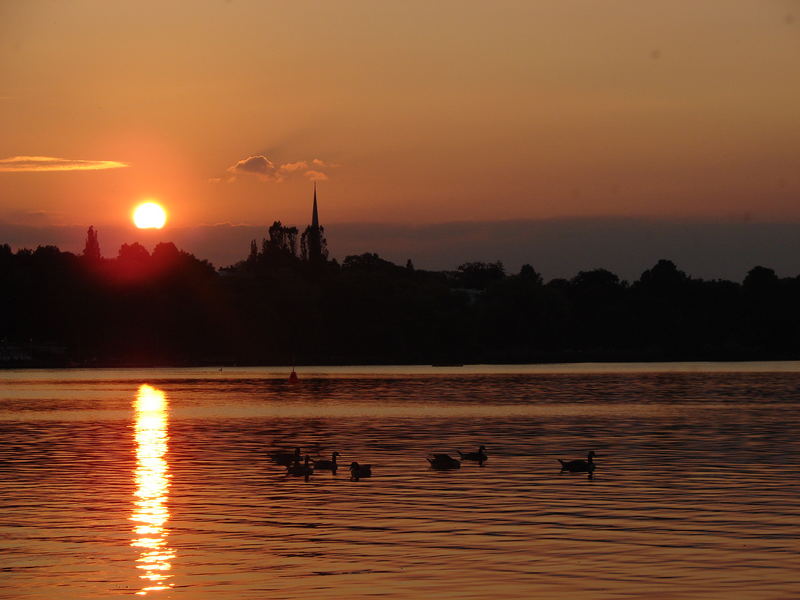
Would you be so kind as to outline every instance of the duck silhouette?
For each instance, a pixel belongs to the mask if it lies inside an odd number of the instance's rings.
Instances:
[[[561,464],[561,471],[576,472],[581,472],[592,473],[595,469],[595,464],[593,460],[595,456],[599,456],[593,451],[590,451],[587,456],[587,460],[579,459],[567,461],[560,459],[558,459]]]
[[[483,466],[483,463],[488,459],[488,455],[485,446],[481,445],[477,452],[471,452],[463,453],[458,449],[458,453],[462,461],[464,460],[477,461],[479,464],[479,466]]]
[[[290,452],[279,450],[271,452],[270,455],[271,459],[277,464],[283,466],[289,466],[295,463],[300,463],[301,459],[301,451],[299,447],[296,447],[293,452]]]
[[[333,452],[331,456],[331,460],[326,460],[322,459],[313,461],[313,466],[315,470],[324,470],[331,471],[334,473],[336,472],[338,467],[337,462],[337,458],[341,454],[338,452]]]
[[[438,470],[446,470],[459,469],[461,465],[460,461],[446,454],[437,453],[431,455],[426,458],[430,464],[431,468]]]
[[[371,468],[372,464],[360,464],[354,461],[350,463],[351,480],[357,481],[361,478],[367,478],[372,476]]]
[[[287,467],[287,475],[300,476],[304,476],[307,482],[310,476],[314,471],[314,467],[310,464],[310,456],[306,455],[305,458],[304,463],[295,462]]]

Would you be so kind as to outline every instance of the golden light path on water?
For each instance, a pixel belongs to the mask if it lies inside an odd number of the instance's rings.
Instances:
[[[164,527],[170,515],[167,506],[170,474],[165,456],[168,448],[168,417],[166,396],[162,391],[145,384],[140,386],[134,403],[135,411],[135,432],[137,467],[135,473],[136,490],[134,494],[134,507],[131,519],[135,524],[134,535],[131,545],[141,551],[136,565],[141,571],[140,578],[144,580],[144,585],[137,594],[142,595],[171,588],[170,577],[171,560],[175,557],[173,550],[167,546],[168,530]]]

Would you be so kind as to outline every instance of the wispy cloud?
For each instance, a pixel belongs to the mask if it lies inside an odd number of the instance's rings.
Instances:
[[[98,160],[88,160],[70,159],[42,156],[17,156],[0,159],[0,172],[38,172],[102,170],[129,167],[128,164],[116,161]]]
[[[315,170],[307,170],[304,174],[309,180],[316,181],[325,181],[329,179],[327,175],[323,172]]]
[[[211,183],[235,182],[239,176],[254,177],[265,182],[280,183],[293,176],[300,175],[312,180],[328,180],[328,175],[319,169],[336,167],[339,165],[328,163],[316,158],[310,161],[304,160],[279,164],[275,163],[264,155],[252,155],[239,161],[227,168],[225,176],[209,179]]]

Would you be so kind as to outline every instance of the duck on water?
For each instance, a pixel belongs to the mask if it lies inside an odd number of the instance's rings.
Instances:
[[[460,461],[446,454],[438,453],[430,455],[426,458],[430,464],[431,468],[438,470],[448,470],[459,469],[461,465]]]
[[[354,461],[350,464],[351,480],[358,481],[362,478],[367,478],[372,476],[371,468],[372,464],[360,464]]]
[[[337,462],[337,458],[341,454],[338,452],[333,452],[330,460],[326,460],[322,459],[313,461],[313,466],[315,470],[324,470],[331,471],[335,474],[338,468]]]
[[[310,456],[306,455],[303,463],[297,462],[290,464],[287,468],[287,475],[300,476],[304,476],[307,482],[312,473],[314,472],[314,468],[311,464],[310,460]]]
[[[485,446],[481,445],[477,452],[471,452],[463,453],[458,449],[458,453],[462,461],[464,460],[477,461],[479,464],[479,466],[483,466],[483,463],[488,459],[488,455]]]
[[[295,463],[300,463],[301,459],[301,451],[299,447],[296,447],[293,452],[278,450],[270,452],[270,458],[277,464],[283,466],[289,466]]]
[[[593,460],[598,455],[593,451],[589,451],[586,460],[580,459],[566,461],[561,459],[558,459],[561,465],[561,471],[576,472],[580,473],[581,472],[592,474],[596,466]]]

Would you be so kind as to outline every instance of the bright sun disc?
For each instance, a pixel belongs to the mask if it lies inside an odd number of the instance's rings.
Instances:
[[[153,228],[160,229],[165,225],[167,217],[165,210],[158,204],[154,202],[145,202],[136,207],[133,214],[133,221],[137,228]]]

